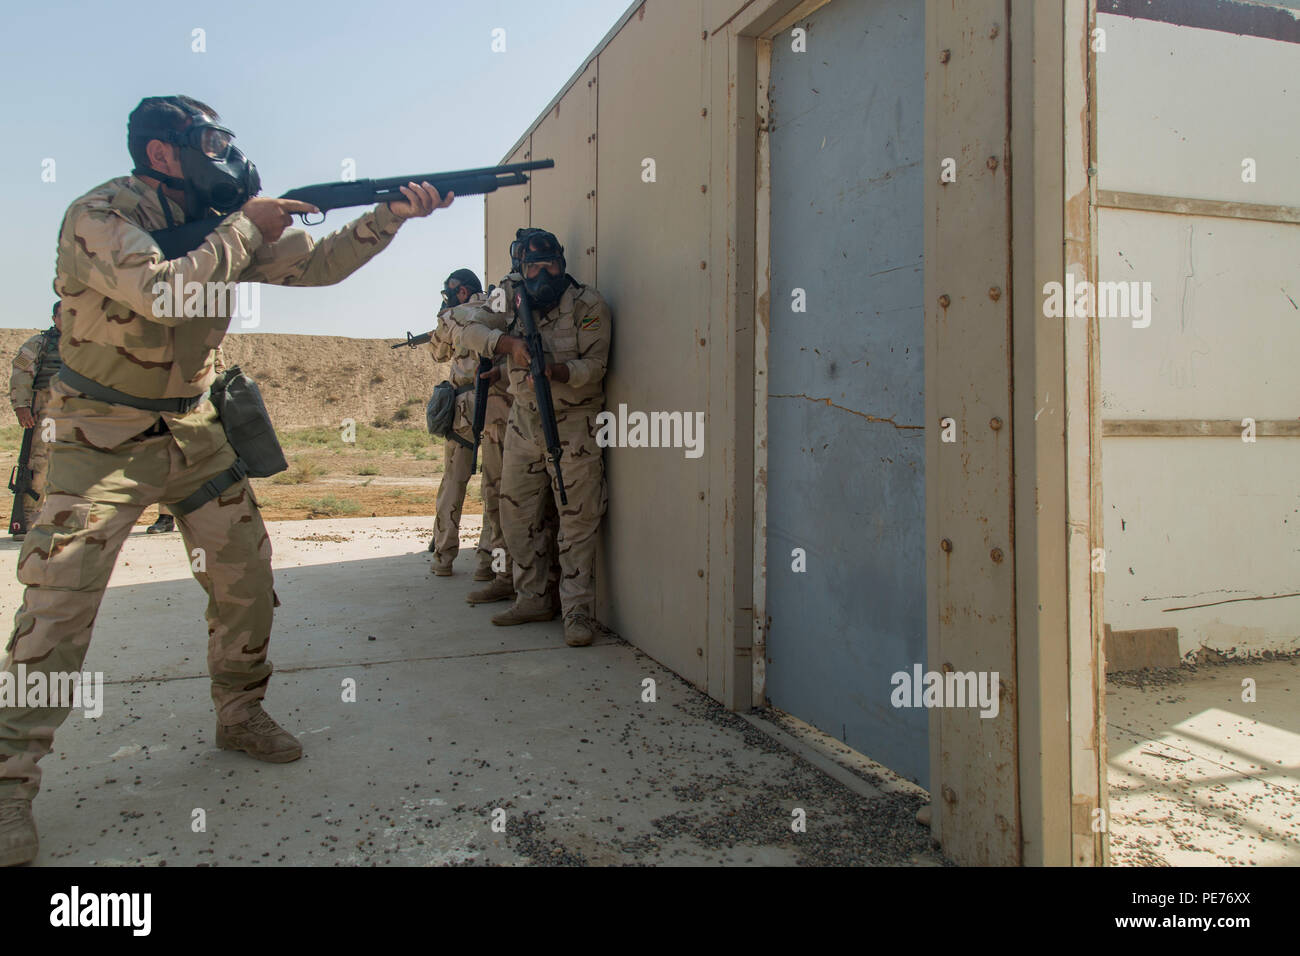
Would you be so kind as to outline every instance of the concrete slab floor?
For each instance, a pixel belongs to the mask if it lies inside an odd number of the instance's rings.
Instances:
[[[192,580],[179,535],[132,534],[121,555],[99,616],[85,669],[104,672],[104,711],[96,720],[74,712],[58,733],[36,806],[43,865],[639,864],[704,865],[943,864],[914,815],[923,798],[908,792],[866,797],[837,781],[620,640],[605,637],[588,649],[567,648],[559,622],[497,629],[487,619],[505,605],[467,606],[477,527],[467,518],[455,576],[439,579],[428,573],[431,518],[346,519],[272,523],[279,608],[270,649],[275,666],[266,709],[304,742],[303,760],[274,766],[215,748],[205,658],[204,594]],[[17,610],[22,587],[8,574],[0,588],[6,611]],[[806,833],[792,830],[796,809],[806,814]],[[642,702],[646,680],[655,681],[656,701]],[[355,681],[355,703],[343,700],[346,681]],[[0,549],[13,562],[19,545],[5,542]]]
[[[1163,672],[1142,688],[1107,682],[1111,853],[1113,864],[1143,866],[1300,865],[1300,658],[1261,662],[1232,662]]]

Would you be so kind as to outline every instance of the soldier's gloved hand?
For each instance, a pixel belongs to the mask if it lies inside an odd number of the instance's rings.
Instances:
[[[445,198],[441,197],[437,189],[426,182],[419,185],[411,181],[407,186],[399,187],[406,201],[389,201],[388,206],[391,212],[400,219],[423,217],[427,216],[437,209],[445,208],[451,204],[455,197],[454,192],[449,192]]]
[[[570,376],[570,371],[565,363],[549,363],[546,368],[546,377],[550,380],[560,383],[564,383],[568,381]],[[526,379],[530,385],[532,381],[532,377],[530,374]]]
[[[292,224],[292,213],[317,213],[321,211],[311,204],[295,200],[288,200],[270,197],[257,197],[247,201],[240,209],[260,231],[264,243],[271,244],[279,240],[286,228]]]
[[[501,379],[501,367],[495,365],[488,371],[480,374],[479,378],[487,379],[490,387]]]
[[[495,350],[496,354],[508,355],[516,367],[529,368],[531,361],[531,356],[528,350],[524,339],[516,336],[502,335],[498,340]]]
[[[31,407],[20,407],[15,409],[15,413],[20,424],[24,428],[31,428],[35,426],[35,421]]]

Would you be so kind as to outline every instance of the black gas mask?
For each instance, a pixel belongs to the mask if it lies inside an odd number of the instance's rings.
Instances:
[[[173,177],[153,169],[135,169],[134,175],[154,178],[172,188],[184,190],[186,215],[189,220],[205,218],[213,212],[224,215],[234,212],[261,190],[260,177],[255,166],[232,142],[234,135],[230,130],[211,121],[209,116],[176,99],[173,103],[191,116],[192,124],[184,130],[150,128],[130,130],[134,134],[160,140],[178,148],[182,177]]]
[[[562,247],[554,235],[548,232],[539,230],[522,240],[521,270],[524,281],[524,288],[532,304],[543,312],[548,311],[557,304],[571,280],[565,271],[566,265]]]
[[[464,287],[470,296],[482,292],[482,287],[477,277],[470,269],[461,269],[452,273],[445,282],[442,292],[442,305],[440,311],[460,305],[459,290]]]

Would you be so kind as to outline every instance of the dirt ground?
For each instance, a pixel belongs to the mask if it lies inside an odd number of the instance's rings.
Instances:
[[[1300,657],[1276,657],[1272,660],[1238,661],[1157,670],[1108,679],[1106,707],[1108,724],[1111,861],[1116,866],[1300,866],[1300,708],[1296,691]]]

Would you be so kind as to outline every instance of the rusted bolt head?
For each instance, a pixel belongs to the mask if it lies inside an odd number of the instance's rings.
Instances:
[[[992,156],[988,158],[986,163],[987,167],[991,170],[996,170],[998,166],[999,162],[998,158],[996,156]]]
[[[700,346],[705,346],[706,344],[706,339],[702,337],[699,341]]]
[[[703,648],[701,647],[697,647],[697,656],[698,656],[702,657],[704,653]]]
[[[700,269],[702,270],[706,270],[707,268],[707,262],[705,261],[701,261],[700,264]]]
[[[944,64],[948,63],[951,57],[951,53],[949,49],[945,49],[940,52],[939,57],[940,62]]]
[[[956,670],[950,662],[944,662],[942,666],[942,670],[946,673],[951,673]]]
[[[992,39],[997,37],[999,32],[999,27],[997,23],[995,23],[991,26],[989,34],[989,38]]]
[[[704,106],[701,110],[701,116],[705,118],[708,114],[708,108]]]
[[[999,300],[1001,296],[1001,288],[994,286],[989,288],[988,293],[990,299],[995,302]]]
[[[951,300],[947,294],[941,294],[938,299],[938,304],[945,309],[949,307]]]
[[[705,573],[703,569],[698,569],[697,572],[698,577],[703,578]]]
[[[990,556],[993,562],[1000,564],[1004,559],[1004,552],[999,548],[994,547],[990,552]]]
[[[701,193],[706,193],[707,191],[707,184],[702,184],[700,188]]]
[[[957,797],[955,792],[951,786],[944,784],[941,790],[942,797],[948,804],[955,804],[957,801]]]
[[[945,538],[941,540],[940,546],[942,551],[949,553],[954,549],[950,539]]]
[[[1003,420],[999,417],[994,417],[990,419],[989,425],[991,429],[996,431],[1001,429],[1003,425]]]
[[[705,492],[699,492],[699,499],[701,500],[705,500],[706,496]]]

